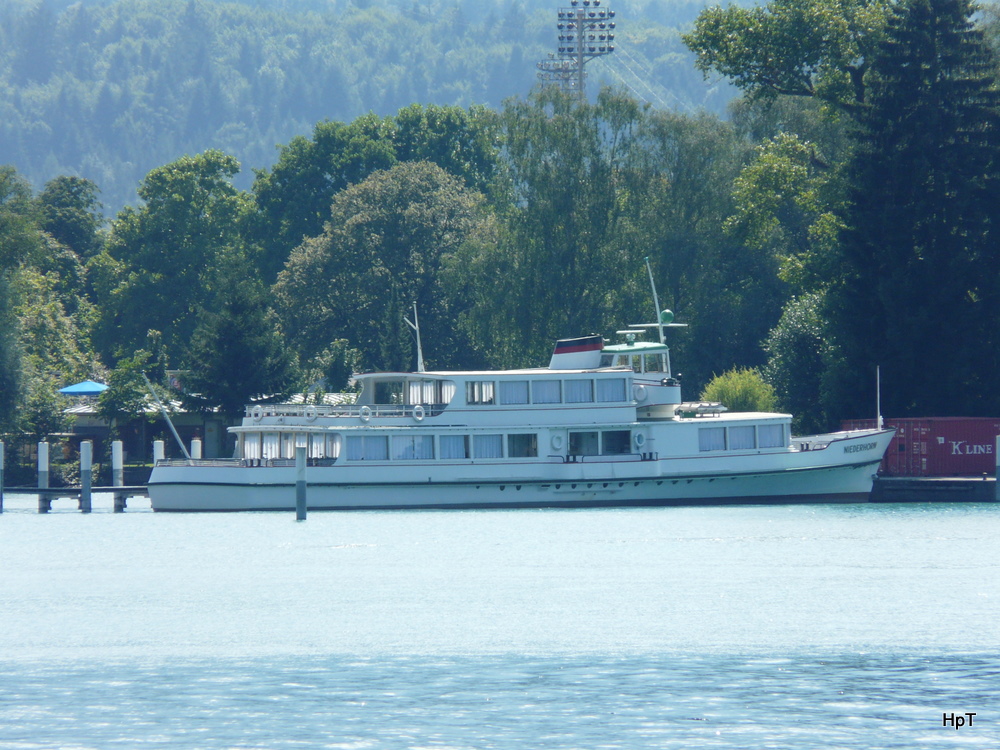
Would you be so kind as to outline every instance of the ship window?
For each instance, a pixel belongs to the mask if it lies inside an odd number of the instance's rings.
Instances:
[[[625,401],[625,378],[615,378],[611,379],[601,379],[597,380],[597,402],[620,402]]]
[[[760,448],[786,447],[784,428],[783,424],[767,424],[758,426],[758,443]]]
[[[347,460],[388,460],[388,442],[386,436],[347,436]]]
[[[448,404],[455,394],[455,385],[453,381],[422,380],[408,382],[408,403],[413,405],[420,404]]]
[[[326,436],[320,433],[318,434],[308,434],[309,442],[308,452],[307,454],[309,458],[322,458],[326,457]]]
[[[282,433],[280,437],[281,443],[281,457],[287,459],[293,459],[295,456],[294,447],[295,449],[295,435],[290,433]]]
[[[473,440],[474,458],[503,458],[503,452],[502,435],[496,434],[494,435],[475,435]]]
[[[663,360],[663,354],[651,354],[644,357],[644,372],[661,372],[665,371],[662,360]]]
[[[570,455],[584,456],[593,455],[598,455],[599,451],[598,442],[598,432],[570,432],[568,451]]]
[[[537,457],[538,453],[537,442],[537,435],[533,433],[528,434],[512,434],[508,435],[508,457],[512,458]]]
[[[602,432],[602,454],[607,455],[618,455],[630,453],[630,430],[615,430]]]
[[[332,458],[338,458],[341,450],[341,438],[339,434],[326,435],[327,448],[326,446],[327,457]]]
[[[491,381],[468,381],[466,384],[466,397],[468,405],[486,405],[495,403],[494,390],[494,383]]]
[[[755,429],[752,425],[750,426],[729,427],[729,444],[731,449],[738,450],[754,449],[756,447],[755,440]]]
[[[705,428],[699,428],[699,450],[703,452],[710,451],[718,451],[726,449],[725,434],[725,427],[707,427]]]
[[[404,385],[403,381],[376,381],[374,384],[374,404],[403,404]]]
[[[557,403],[561,403],[561,389],[559,380],[537,380],[532,382],[532,395],[533,403],[538,404]]]
[[[469,457],[468,446],[468,436],[464,435],[441,435],[439,439],[440,451],[440,457],[443,459],[465,459]]]
[[[593,382],[590,378],[585,380],[566,380],[564,385],[565,389],[565,401],[568,403],[578,403],[593,402]]]
[[[248,433],[243,435],[243,457],[249,459],[257,459],[261,458],[261,437],[260,433]]]
[[[529,402],[528,395],[528,381],[499,381],[499,404],[526,404]]]
[[[397,460],[428,460],[433,459],[433,437],[429,435],[398,435],[392,437],[392,459]]]
[[[278,433],[263,433],[262,458],[267,459],[280,458],[280,437]]]

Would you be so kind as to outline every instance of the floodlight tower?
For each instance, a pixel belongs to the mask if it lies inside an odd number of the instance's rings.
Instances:
[[[586,101],[585,83],[586,79],[585,64],[593,59],[614,52],[614,11],[602,6],[602,0],[571,0],[571,8],[559,8],[557,25],[559,45],[557,53],[550,53],[548,59],[536,63],[539,80],[558,82],[563,91],[576,93],[580,102]]]

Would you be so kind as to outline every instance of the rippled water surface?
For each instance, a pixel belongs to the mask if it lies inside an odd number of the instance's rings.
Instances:
[[[47,515],[37,515],[33,498],[8,496],[0,520],[0,748],[657,748],[1000,747],[1000,505],[767,506],[560,511],[314,513],[298,524],[292,514],[162,515],[135,500],[126,514],[112,514],[110,498],[99,498],[88,517],[63,500]],[[942,715],[976,713],[971,726],[942,726]]]

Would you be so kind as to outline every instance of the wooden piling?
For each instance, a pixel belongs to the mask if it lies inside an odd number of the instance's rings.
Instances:
[[[49,444],[43,441],[38,443],[37,457],[38,489],[49,489]],[[38,495],[38,513],[48,513],[51,508],[51,497],[45,493],[40,492]]]
[[[307,513],[306,488],[306,447],[296,447],[295,452],[296,482],[296,517],[297,521],[306,521]]]
[[[81,490],[79,508],[84,513],[90,513],[92,510],[92,467],[93,443],[89,440],[81,441],[80,448],[80,464]]]
[[[124,485],[123,450],[123,442],[119,440],[112,441],[112,485],[117,487]]]

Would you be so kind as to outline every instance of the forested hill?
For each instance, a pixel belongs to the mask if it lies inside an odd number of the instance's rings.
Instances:
[[[309,133],[321,119],[348,121],[368,112],[387,116],[412,103],[496,107],[508,96],[525,96],[536,83],[536,62],[555,49],[557,0],[368,0],[207,2],[203,0],[120,0],[113,3],[0,0],[0,164],[11,164],[37,188],[58,175],[80,175],[97,183],[108,215],[135,201],[135,189],[150,170],[184,155],[217,148],[236,157],[244,168],[236,185],[249,188],[253,168],[269,168],[277,158],[276,145]],[[663,109],[722,111],[731,92],[725,84],[706,84],[679,38],[705,3],[696,0],[608,2],[617,14],[616,54],[588,65],[593,93],[602,82],[628,86],[636,96]]]

